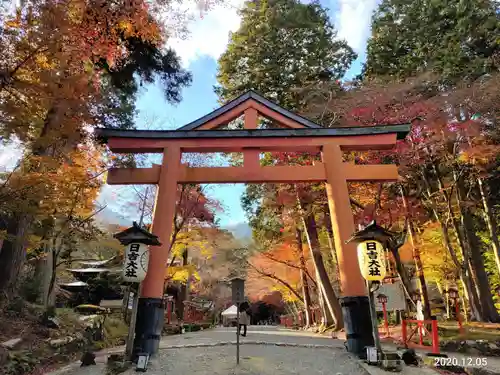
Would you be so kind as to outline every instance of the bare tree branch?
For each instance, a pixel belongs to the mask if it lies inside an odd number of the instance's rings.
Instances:
[[[303,297],[287,282],[283,280],[275,275],[271,273],[266,272],[256,267],[252,264],[250,262],[246,261],[247,264],[259,274],[266,277],[276,281],[280,283],[284,286],[294,295],[301,301],[303,301]]]
[[[293,263],[277,259],[273,257],[268,253],[266,252],[262,252],[261,254],[270,260],[287,266],[292,268],[301,270],[302,268],[301,266],[295,265]],[[312,281],[315,286],[316,287],[317,287],[317,283],[315,279],[311,276],[307,269],[302,270],[304,271],[308,278]]]

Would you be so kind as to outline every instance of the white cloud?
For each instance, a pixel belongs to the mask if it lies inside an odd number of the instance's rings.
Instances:
[[[13,140],[12,142],[5,145],[0,145],[0,172],[11,171],[16,167],[23,154],[23,148],[21,144],[18,140]]]
[[[241,20],[236,11],[243,5],[244,0],[227,0],[211,9],[200,18],[200,9],[196,4],[197,0],[182,2],[179,9],[186,15],[191,18],[187,25],[188,35],[184,37],[177,36],[170,39],[169,45],[174,48],[181,57],[183,65],[187,67],[194,61],[203,56],[218,59],[225,49],[228,43],[229,33],[237,30]],[[381,0],[330,0],[322,3],[329,3],[335,11],[332,15],[339,33],[339,38],[347,40],[349,44],[356,52],[361,53],[365,52],[366,42],[370,34],[370,23],[372,13]],[[303,0],[305,4],[311,0]]]
[[[345,39],[354,50],[359,53],[364,53],[366,46],[366,42],[370,35],[371,29],[371,17],[379,2],[379,0],[337,0],[337,11],[335,15],[335,24],[338,30],[338,37],[341,39]]]
[[[192,3],[184,10],[193,19],[186,25],[189,33],[186,38],[178,37],[174,37],[169,41],[169,45],[176,50],[182,60],[182,64],[186,67],[195,60],[203,56],[207,56],[217,60],[224,51],[228,43],[229,37],[229,32],[233,32],[237,30],[240,24],[240,18],[237,12],[245,0],[228,0],[219,5],[215,6],[207,12],[200,18],[200,8]]]

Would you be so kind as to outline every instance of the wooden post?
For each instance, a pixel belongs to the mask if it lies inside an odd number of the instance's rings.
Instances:
[[[438,324],[437,320],[435,316],[431,316],[432,322],[431,321],[432,332],[432,352],[435,354],[439,354],[440,351],[439,342]]]
[[[138,284],[136,288],[130,288],[131,291],[133,291],[132,308],[127,339],[126,346],[126,358],[131,361],[133,360],[134,350],[134,344],[135,332],[137,316],[138,309],[139,291],[140,286]],[[128,302],[127,304],[127,310],[128,308]]]
[[[401,321],[402,329],[402,340],[405,347],[407,347],[408,342],[407,341],[407,322],[405,317],[403,316]]]
[[[238,366],[239,364],[239,357],[240,341],[239,336],[240,338],[240,305],[241,304],[237,303],[237,328],[236,333],[237,337],[236,354],[236,360]]]
[[[461,316],[460,311],[458,298],[455,298],[455,308],[458,325],[460,334],[464,335],[464,331]]]
[[[390,337],[390,332],[389,327],[387,313],[386,304],[384,301],[382,304],[383,311],[384,323],[387,336],[388,337]]]

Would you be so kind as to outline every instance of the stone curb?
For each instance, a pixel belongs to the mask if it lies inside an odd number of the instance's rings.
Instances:
[[[244,342],[240,342],[240,345],[259,345],[268,346],[289,347],[293,347],[317,349],[339,349],[340,347],[336,345],[301,344],[278,342],[254,341],[246,341]],[[237,345],[237,341],[227,341],[223,342],[207,343],[192,344],[170,345],[162,347],[159,350],[183,349],[192,348],[216,347]],[[125,350],[122,348],[118,348],[112,349],[103,352],[96,353],[96,363],[105,363],[104,359],[113,354],[122,354]],[[62,375],[70,371],[80,367],[80,362],[78,361],[65,366],[61,368],[45,374],[46,375]]]
[[[240,343],[240,345],[265,345],[269,346],[290,347],[312,348],[319,349],[338,349],[340,346],[332,345],[304,344],[289,343],[281,342],[254,341],[253,341],[245,341]],[[160,347],[160,350],[162,350],[192,348],[215,347],[222,346],[237,345],[237,341],[223,341],[225,342],[205,343],[193,344],[171,345],[164,347]]]

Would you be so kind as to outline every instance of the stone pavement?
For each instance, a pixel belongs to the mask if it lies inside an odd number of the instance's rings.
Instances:
[[[306,332],[293,331],[266,326],[251,326],[247,336],[241,338],[240,365],[236,367],[236,340],[235,329],[220,328],[166,337],[161,340],[159,353],[150,363],[147,374],[158,375],[212,374],[217,375],[292,375],[297,374],[324,375],[380,375],[388,373],[373,366],[368,366],[346,352],[342,341]],[[77,363],[49,374],[52,375],[104,375],[106,356],[102,354],[96,358],[97,366],[80,368]],[[428,368],[413,368],[404,366],[403,375],[436,375],[435,371]],[[105,352],[106,354],[123,353],[124,347]],[[129,369],[124,375],[136,374],[135,369]]]

